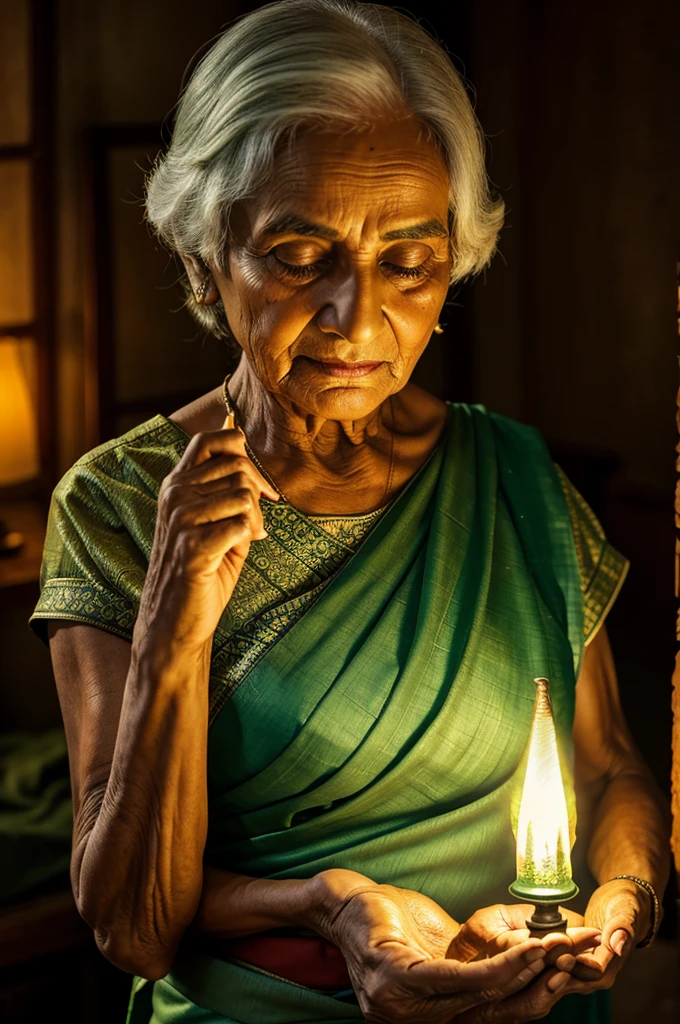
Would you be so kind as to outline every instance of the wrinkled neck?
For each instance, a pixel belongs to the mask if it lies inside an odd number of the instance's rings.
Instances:
[[[256,374],[244,353],[237,369],[230,379],[228,387],[230,397],[238,412],[238,422],[245,432],[251,446],[259,453],[281,457],[298,455],[315,456],[323,462],[341,460],[363,446],[384,451],[390,446],[394,427],[393,414],[389,399],[361,420],[333,420],[311,414],[287,399],[285,395],[269,391]]]

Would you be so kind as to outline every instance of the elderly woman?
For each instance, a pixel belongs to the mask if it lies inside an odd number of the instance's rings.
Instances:
[[[49,619],[49,638],[71,755],[75,820],[72,875],[77,904],[109,960],[136,975],[130,1019],[160,1022],[425,1022],[606,1021],[608,989],[631,948],[654,937],[667,869],[665,811],[622,717],[604,619],[625,574],[626,561],[609,546],[590,510],[553,463],[536,431],[474,406],[442,403],[408,381],[437,323],[449,286],[489,263],[503,211],[488,195],[481,136],[461,81],[444,51],[413,21],[387,8],[341,0],[286,0],[243,17],[217,40],[195,70],[179,104],[172,142],[147,184],[148,220],[187,268],[189,306],[202,325],[237,342],[242,356],[233,377],[168,418],[159,415],[83,457],[55,489],[35,627]],[[592,888],[569,933],[533,939],[524,927],[527,907],[504,905],[515,872],[510,803],[521,784],[537,675],[549,676],[560,743],[573,757],[581,823],[579,883]]]

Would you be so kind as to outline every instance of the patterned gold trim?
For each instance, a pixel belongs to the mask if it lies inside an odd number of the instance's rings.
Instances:
[[[54,578],[46,581],[42,589],[39,601],[29,622],[33,623],[38,619],[62,619],[87,623],[99,627],[131,641],[137,609],[121,595],[113,593],[94,583],[74,578]]]
[[[628,561],[608,543],[601,525],[592,510],[558,465],[557,468],[570,519],[580,576],[580,585],[583,596],[584,631],[585,645],[590,644],[612,606],[626,577],[629,566]]]
[[[601,585],[600,592],[602,596],[600,600],[591,599],[588,605],[588,617],[584,616],[585,647],[590,644],[604,622],[618,596],[630,568],[630,564],[625,558],[612,548],[608,547],[603,558]],[[599,615],[595,615],[594,608],[599,608]],[[610,595],[603,604],[607,591]]]
[[[316,600],[337,572],[364,540],[385,509],[355,517],[327,517],[305,516],[290,505],[262,500],[262,509],[267,538],[252,546],[231,600],[221,620],[213,648],[211,671],[210,717],[212,721],[260,659],[292,626]]]

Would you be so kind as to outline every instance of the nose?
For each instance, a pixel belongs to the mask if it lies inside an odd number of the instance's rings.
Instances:
[[[322,332],[336,334],[347,340],[352,346],[365,349],[383,331],[385,324],[381,280],[371,267],[354,265],[346,269],[341,276],[334,275],[331,294],[317,316],[317,321]]]

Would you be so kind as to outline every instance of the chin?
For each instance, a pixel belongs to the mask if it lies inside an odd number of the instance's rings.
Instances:
[[[370,373],[358,376],[338,376],[323,371],[313,361],[305,359],[295,363],[288,377],[286,391],[288,398],[306,412],[326,419],[355,421],[370,416],[394,390],[394,378],[387,363],[383,363]]]
[[[298,407],[313,415],[317,415],[325,419],[338,420],[359,420],[369,416],[378,408],[387,397],[391,390],[383,385],[382,387],[364,382],[360,385],[334,382],[312,388],[307,384],[298,388],[290,389],[289,396]]]

